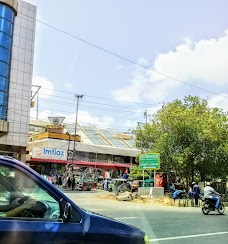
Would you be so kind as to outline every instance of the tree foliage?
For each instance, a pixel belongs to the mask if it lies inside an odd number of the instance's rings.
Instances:
[[[130,173],[130,177],[132,177],[134,179],[138,180],[142,180],[143,178],[143,171],[138,169],[137,165],[136,167],[135,165],[133,168],[132,166]],[[148,179],[149,177],[149,175],[147,171],[144,171],[144,179]]]
[[[177,100],[166,104],[157,112],[152,120],[142,128],[137,128],[135,132],[136,136],[136,146],[140,148],[145,152],[159,152],[161,156],[161,170],[167,172],[174,170],[181,176],[193,181],[195,177],[200,177],[202,181],[207,178],[226,177],[228,173],[228,129],[227,118],[224,112],[216,108],[209,108],[207,100],[197,97],[187,96],[183,101]]]

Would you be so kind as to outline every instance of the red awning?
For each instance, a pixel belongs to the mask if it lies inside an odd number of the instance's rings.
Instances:
[[[129,164],[125,164],[111,163],[95,162],[90,162],[78,161],[74,161],[75,165],[86,166],[95,167],[95,168],[112,169],[116,169],[120,170],[119,169],[129,168],[132,166]],[[70,164],[73,161],[69,161]]]
[[[130,164],[126,164],[112,163],[96,162],[80,161],[74,161],[74,165],[83,166],[93,167],[97,168],[108,169],[118,169],[118,170],[126,168],[130,168],[131,166]],[[29,163],[29,162],[36,163],[42,162],[45,163],[52,163],[65,164],[69,163],[70,164],[73,162],[70,160],[59,160],[51,159],[35,158],[31,158],[30,161],[26,161]]]
[[[36,162],[38,163],[41,162],[47,163],[45,162],[54,163],[65,164],[68,162],[66,160],[62,160],[50,159],[37,158],[33,158],[31,157],[30,161],[26,161],[29,162],[37,163]]]

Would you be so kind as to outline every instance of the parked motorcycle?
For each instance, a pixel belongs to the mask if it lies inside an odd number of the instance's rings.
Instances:
[[[202,198],[203,203],[202,206],[202,210],[203,214],[207,215],[210,213],[208,212],[214,211],[216,210],[215,205],[216,201],[212,199],[206,198]],[[225,211],[225,207],[223,203],[221,201],[221,196],[220,198],[219,196],[220,200],[219,206],[217,210],[218,210],[219,214],[223,214]]]

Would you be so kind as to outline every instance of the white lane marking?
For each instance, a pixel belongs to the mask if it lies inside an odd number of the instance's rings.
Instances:
[[[90,208],[92,209],[87,208],[86,210],[94,212],[107,210],[109,209],[94,209]]]
[[[228,234],[228,232],[215,232],[217,233],[213,233],[199,234],[193,235],[183,236],[169,237],[165,238],[151,239],[149,240],[150,242],[161,241],[171,240],[180,239],[192,238],[199,237],[207,236],[220,235]]]
[[[125,219],[136,219],[140,217],[120,217],[118,218],[114,218],[118,220]]]

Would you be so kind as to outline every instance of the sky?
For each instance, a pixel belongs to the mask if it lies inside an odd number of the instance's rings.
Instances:
[[[33,77],[33,84],[42,86],[38,98],[38,114],[37,110],[37,98],[35,98],[36,106],[31,109],[31,118],[46,120],[48,116],[65,116],[65,122],[74,123],[76,115],[77,100],[75,94],[85,95],[78,102],[78,122],[82,125],[89,124],[108,127],[118,131],[125,132],[135,128],[138,122],[146,122],[144,112],[147,111],[148,119],[165,103],[190,95],[208,99],[209,105],[228,111],[228,17],[227,13],[228,1],[224,0],[193,0],[189,1],[177,0],[170,1],[166,0],[76,0],[57,1],[43,0],[28,0],[26,1],[37,6],[37,17]]]

